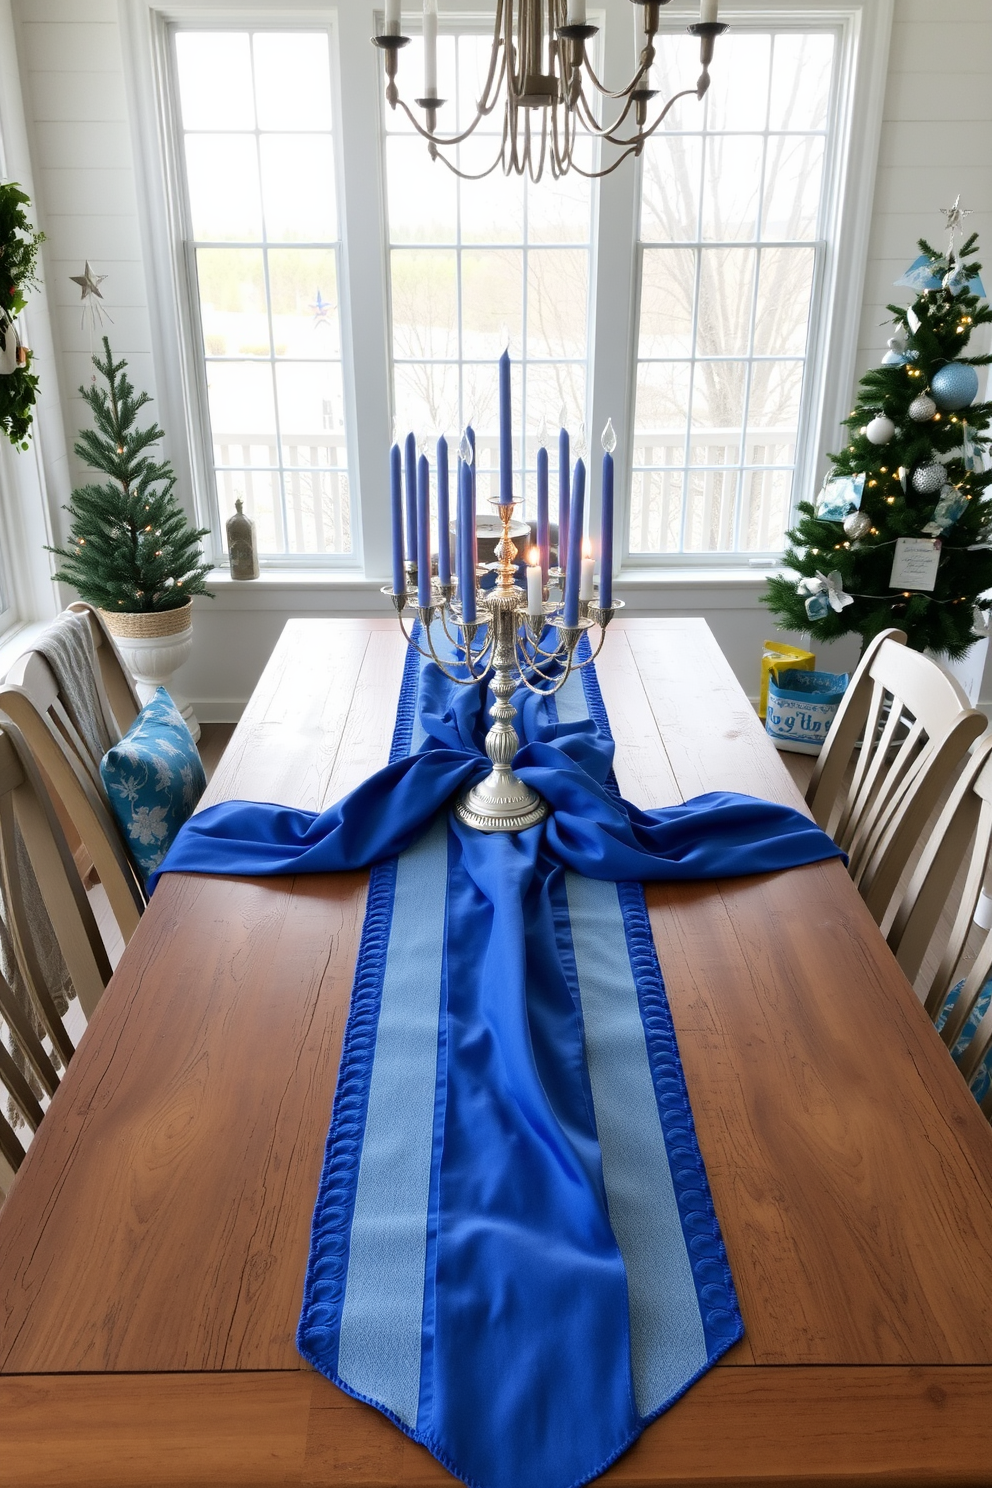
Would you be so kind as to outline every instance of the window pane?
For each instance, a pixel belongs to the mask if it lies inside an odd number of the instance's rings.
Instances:
[[[771,136],[768,141],[765,188],[762,212],[762,236],[766,239],[802,240],[815,238],[821,193],[824,138],[816,135],[793,136]]]
[[[270,363],[216,362],[207,362],[207,386],[216,464],[221,465],[255,465],[271,467],[278,465],[274,396]]]
[[[759,130],[766,128],[771,50],[771,35],[733,30],[716,39],[716,51],[713,66],[713,82],[707,97],[707,114],[706,127],[709,132]]]
[[[262,221],[256,144],[253,135],[187,135],[186,158],[191,220],[194,238],[201,240],[253,241],[262,237]]]
[[[388,206],[391,241],[398,244],[424,242],[454,244],[457,239],[457,178],[445,169],[438,170],[419,137],[409,138],[392,135],[387,138],[387,172]]]
[[[695,295],[696,251],[689,249],[644,249],[642,264],[639,346],[641,355],[646,358],[687,356],[692,353],[693,311]]]
[[[630,542],[630,552],[782,551],[803,419],[806,352],[813,306],[817,234],[820,228],[837,34],[778,32],[770,25],[737,29],[717,40],[717,60],[703,113],[682,111],[680,135],[670,122],[646,147],[642,174],[640,311]],[[682,77],[676,67],[679,39],[662,36],[651,82],[669,92],[680,85],[691,60],[683,45]]]
[[[269,241],[333,241],[337,236],[334,184],[334,162],[332,141],[329,135],[263,135],[259,143],[266,236]]]
[[[268,255],[269,281],[276,357],[335,359],[340,357],[340,341],[337,282],[337,259],[333,249],[270,249]]]
[[[653,138],[645,148],[642,183],[641,239],[646,242],[665,242],[696,239],[702,162],[702,139],[690,136]]]
[[[196,256],[200,309],[205,351],[208,356],[269,355],[269,333],[265,294],[263,253],[259,250],[200,248]]]
[[[395,353],[402,358],[426,358],[457,356],[457,255],[452,251],[407,251],[394,249],[391,256],[392,308]]]
[[[330,131],[332,124],[328,43],[326,33],[261,33],[254,36],[254,72],[258,126],[262,130],[311,130]]]
[[[257,522],[260,554],[343,554],[352,551],[341,356],[336,195],[328,37],[326,32],[177,32],[175,60],[185,132],[182,144],[195,258],[213,462],[216,469],[218,516],[222,525],[239,494]],[[207,247],[207,243],[258,241],[260,247]]]
[[[760,188],[763,141],[761,137],[711,136],[706,139],[702,221],[702,238],[716,241],[752,239],[755,235]]]
[[[547,174],[538,185],[529,185],[527,189],[527,235],[529,243],[586,243],[590,237],[591,183],[574,172],[556,181]],[[584,142],[578,141],[575,153],[575,160],[587,170],[591,159],[591,150],[581,148]]]
[[[460,422],[458,408],[458,368],[456,364],[430,363],[397,363],[394,370],[394,396],[395,418],[398,435],[402,440],[408,430],[419,435],[458,430]],[[450,455],[453,463],[455,449]]]
[[[501,249],[485,252],[466,250],[461,254],[461,288],[463,335],[463,354],[466,358],[498,360],[508,336],[512,345],[520,349],[523,326],[523,255],[520,250]]]
[[[771,130],[822,130],[826,128],[835,39],[830,34],[784,33],[775,37],[769,123]]]
[[[461,237],[464,242],[480,244],[522,244],[524,240],[524,209],[525,187],[522,177],[504,175],[500,165],[482,180],[464,180],[458,183],[461,202]],[[471,172],[479,171],[490,165],[499,150],[499,138],[490,136],[481,139],[477,135],[459,147],[460,169]],[[443,165],[435,162],[434,171],[448,173]]]
[[[238,33],[179,32],[176,38],[182,123],[185,130],[253,130],[255,126],[249,35]]]
[[[588,254],[582,250],[540,249],[528,253],[527,310],[527,354],[531,357],[568,359],[582,357],[586,344],[588,303]]]
[[[705,248],[700,255],[699,318],[697,330],[697,354],[706,356],[748,352],[756,257],[754,249]]]
[[[807,342],[814,262],[813,248],[766,248],[761,251],[755,322],[754,350],[756,355],[804,354]]]

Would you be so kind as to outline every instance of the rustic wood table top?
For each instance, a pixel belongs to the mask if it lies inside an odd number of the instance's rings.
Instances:
[[[453,1480],[425,1451],[306,1367],[294,1348],[309,1233],[364,907],[366,874],[254,880],[167,876],[123,957],[0,1215],[0,1483],[15,1488],[224,1488],[277,1485],[425,1488]],[[992,1135],[838,861],[762,877],[649,888],[648,901],[702,1149],[746,1324],[747,1336],[600,1480],[605,1484],[989,1484],[992,1469]],[[290,621],[232,740],[206,798],[259,798],[313,809],[330,803],[386,761],[405,647],[393,619]],[[801,805],[795,789],[704,622],[690,619],[614,621],[597,670],[618,745],[616,771],[625,796],[650,807],[725,788]]]

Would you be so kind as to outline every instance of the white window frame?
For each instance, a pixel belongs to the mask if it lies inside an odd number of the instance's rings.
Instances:
[[[368,42],[378,16],[374,5],[348,0],[325,6],[254,5],[228,0],[122,0],[122,23],[153,334],[158,399],[182,498],[194,517],[207,487],[190,430],[202,425],[203,412],[189,365],[192,339],[180,224],[176,220],[177,145],[165,52],[168,25],[327,28],[331,37],[341,255],[342,354],[352,507],[353,553],[345,560],[293,554],[271,568],[304,569],[328,585],[372,585],[389,574],[389,516],[385,496],[392,423],[392,345],[382,129],[383,79],[382,58]],[[807,379],[813,390],[803,430],[803,473],[794,484],[793,501],[805,498],[846,413],[853,382],[886,73],[893,0],[857,0],[806,7],[801,0],[723,0],[720,15],[732,24],[840,26],[842,38],[836,85],[840,90],[837,138],[844,146],[831,154],[833,209],[822,256],[820,308],[807,358]],[[599,521],[598,437],[611,416],[625,457],[617,460],[618,571],[644,583],[651,572],[725,576],[772,564],[775,558],[740,554],[629,554],[630,469],[636,352],[640,174],[630,161],[599,183],[592,249],[587,422],[593,477],[589,486],[591,531]],[[631,0],[601,0],[588,19],[601,26],[602,74],[608,86],[621,87],[633,71]],[[442,19],[473,27],[492,22],[492,0],[438,0]],[[664,27],[687,25],[699,16],[695,0],[678,0],[661,12]],[[208,550],[216,563],[223,549],[218,540]],[[721,65],[718,41],[714,71]]]

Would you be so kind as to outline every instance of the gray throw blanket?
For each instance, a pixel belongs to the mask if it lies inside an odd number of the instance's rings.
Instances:
[[[34,648],[44,656],[54,674],[62,703],[72,724],[89,754],[89,763],[99,785],[99,763],[108,750],[121,736],[101,704],[98,681],[98,664],[88,615],[76,612],[64,612],[35,643]]]

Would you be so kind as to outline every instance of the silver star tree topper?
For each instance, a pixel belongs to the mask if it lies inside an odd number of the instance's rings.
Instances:
[[[71,281],[81,286],[81,299],[82,305],[81,328],[85,323],[88,314],[92,330],[103,323],[105,317],[113,323],[105,307],[97,303],[104,298],[99,286],[108,276],[94,274],[89,262],[85,261],[83,274],[69,277]]]

